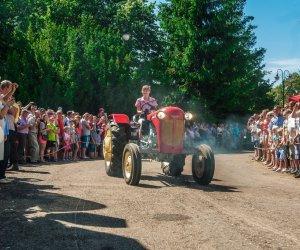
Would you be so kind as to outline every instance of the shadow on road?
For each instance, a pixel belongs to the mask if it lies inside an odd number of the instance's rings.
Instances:
[[[68,213],[50,214],[46,215],[46,218],[49,219],[54,220],[58,220],[73,223],[79,225],[93,226],[97,227],[101,227],[122,228],[126,228],[127,226],[126,221],[123,219],[106,216],[79,212],[80,213]]]
[[[39,185],[39,179],[34,183],[28,183],[33,180],[23,178],[9,185],[0,186],[0,248],[3,249],[145,249],[144,246],[134,239],[107,233],[92,231],[81,227],[84,226],[122,228],[128,227],[124,219],[87,213],[82,211],[97,210],[107,208],[104,204],[69,196],[54,193],[52,192],[58,189],[51,185]]]
[[[8,171],[6,172],[14,173],[14,174],[19,172],[23,173],[21,172],[26,173],[32,173],[36,174],[34,173],[41,174],[50,174],[50,172],[44,171],[38,171],[24,170],[19,169],[18,171]]]
[[[213,183],[216,181],[222,181],[218,179],[213,179],[212,183],[206,186],[200,185],[194,181],[192,176],[190,175],[182,175],[178,177],[174,177],[168,176],[161,174],[157,174],[156,176],[152,176],[144,175],[141,176],[141,180],[146,181],[158,181],[163,185],[156,185],[141,183],[140,182],[139,187],[146,188],[156,188],[175,187],[179,187],[177,186],[184,187],[194,189],[196,189],[208,192],[240,192],[236,187],[220,185]]]

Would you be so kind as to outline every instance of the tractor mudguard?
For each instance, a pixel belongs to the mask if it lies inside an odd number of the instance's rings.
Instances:
[[[130,123],[129,118],[127,115],[123,114],[112,114],[108,117],[111,121],[112,119],[114,123],[119,124],[128,124]]]

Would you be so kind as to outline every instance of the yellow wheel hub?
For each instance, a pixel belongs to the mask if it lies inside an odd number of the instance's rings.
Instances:
[[[132,171],[133,166],[132,165],[132,157],[129,151],[128,150],[125,154],[124,160],[124,164],[125,174],[127,178],[130,178]]]
[[[109,130],[107,130],[106,135],[103,141],[103,154],[105,161],[111,161],[112,157],[112,140],[111,131]]]

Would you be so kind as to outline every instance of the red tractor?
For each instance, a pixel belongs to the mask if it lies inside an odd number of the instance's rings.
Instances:
[[[208,185],[211,181],[214,175],[215,163],[214,155],[211,149],[208,145],[202,144],[196,147],[194,145],[185,133],[186,125],[192,117],[192,113],[186,113],[181,109],[177,107],[166,107],[148,114],[143,115],[141,128],[139,123],[135,118],[131,122],[126,114],[112,114],[107,117],[107,121],[106,134],[103,143],[103,152],[104,156],[106,173],[110,176],[120,176],[122,173],[126,183],[130,185],[138,185],[141,177],[142,167],[142,157],[150,158],[161,162],[162,170],[166,175],[174,176],[178,176],[182,173],[185,162],[186,155],[192,155],[192,172],[194,180],[201,185]],[[141,129],[141,135],[138,134]]]

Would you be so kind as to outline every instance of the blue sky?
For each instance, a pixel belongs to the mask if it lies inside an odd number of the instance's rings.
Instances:
[[[244,10],[246,15],[250,15],[254,17],[253,24],[257,25],[255,32],[257,39],[257,47],[262,47],[266,49],[265,59],[266,69],[273,72],[267,77],[271,82],[274,81],[274,76],[276,75],[277,69],[288,70],[291,72],[300,72],[300,0],[248,0]]]
[[[273,82],[277,71],[277,69],[288,70],[291,72],[300,72],[300,0],[247,0],[247,2],[244,10],[245,14],[254,17],[252,24],[256,25],[255,33],[257,38],[257,47],[262,47],[266,49],[265,59],[264,62],[266,66],[265,69],[273,72],[265,78]],[[162,0],[155,0],[156,3],[165,2]],[[149,1],[154,2],[154,0],[150,0]]]

